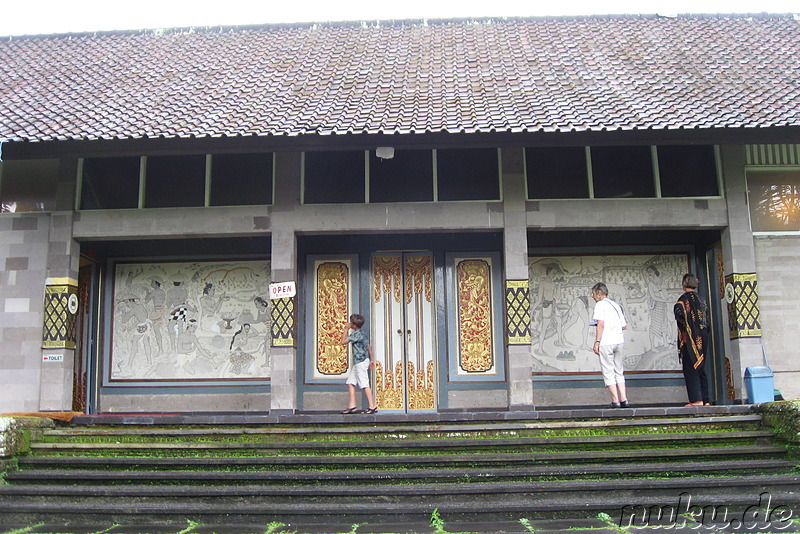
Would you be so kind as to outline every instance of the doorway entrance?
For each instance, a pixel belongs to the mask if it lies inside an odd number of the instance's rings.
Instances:
[[[376,402],[380,411],[394,411],[413,413],[435,411],[437,406],[436,391],[436,369],[437,337],[434,286],[434,258],[431,252],[395,252],[374,254],[371,259],[372,301],[372,345],[376,362],[374,381]]]

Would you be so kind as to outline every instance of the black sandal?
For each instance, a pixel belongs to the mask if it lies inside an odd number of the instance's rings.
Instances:
[[[363,414],[374,414],[378,412],[378,408],[376,407],[374,408],[370,408],[361,412]]]
[[[358,412],[358,408],[356,407],[352,407],[340,412],[342,414],[354,414]]]

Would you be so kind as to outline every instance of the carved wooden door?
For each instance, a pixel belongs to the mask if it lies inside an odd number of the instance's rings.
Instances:
[[[372,345],[376,360],[375,377],[375,393],[378,406],[381,411],[394,411],[411,412],[432,411],[436,410],[436,338],[433,255],[428,252],[376,253],[372,259]]]

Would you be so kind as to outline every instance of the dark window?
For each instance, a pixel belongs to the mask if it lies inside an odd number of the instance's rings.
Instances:
[[[305,152],[304,188],[304,203],[309,204],[338,203],[365,203],[365,159],[363,151],[344,151],[342,152]]]
[[[494,147],[484,149],[443,149],[437,151],[437,166],[438,200],[443,201],[486,200],[499,200],[500,194],[498,158],[498,151]]]
[[[650,146],[636,147],[592,147],[591,152],[594,192],[596,198],[646,198],[655,196],[655,190]]]
[[[682,197],[719,196],[716,162],[713,146],[657,146],[661,193],[663,197]]]
[[[2,176],[0,176],[0,212],[34,212],[55,210],[56,204],[56,194],[58,187],[59,160],[55,159],[33,160],[4,161],[2,165]]]
[[[271,204],[272,200],[273,178],[273,156],[270,152],[263,154],[245,154],[213,155],[212,160],[212,172],[210,205],[215,206],[256,205]]]
[[[800,169],[783,171],[751,171],[747,173],[748,197],[753,231],[800,231]]]
[[[410,202],[433,201],[433,158],[431,150],[396,150],[392,159],[380,159],[370,150],[369,179],[369,192],[370,202]]]
[[[138,207],[139,195],[140,157],[120,157],[118,158],[91,158],[83,161],[80,207],[85,210],[98,209],[129,209]]]
[[[525,149],[528,193],[530,199],[535,199],[589,198],[589,192],[585,147],[537,147]]]
[[[205,205],[205,155],[193,155],[191,156],[156,156],[147,158],[145,207],[149,208],[168,207],[201,207]]]

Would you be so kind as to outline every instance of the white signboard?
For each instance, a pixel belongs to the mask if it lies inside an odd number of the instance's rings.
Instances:
[[[288,298],[296,296],[296,285],[294,281],[290,281],[288,282],[273,283],[269,285],[270,299]]]
[[[64,354],[44,354],[43,357],[43,361],[46,362],[63,362],[64,356]]]
[[[68,298],[68,310],[70,314],[74,315],[77,313],[79,305],[77,295],[71,293]]]

